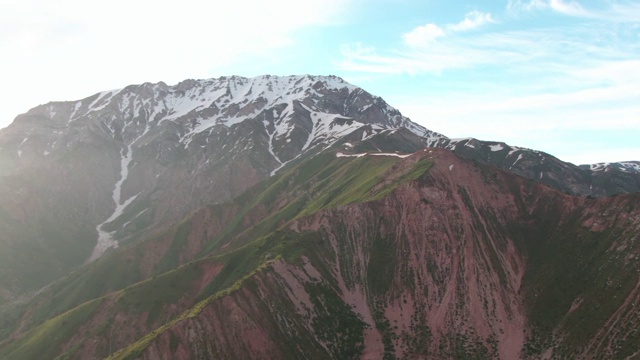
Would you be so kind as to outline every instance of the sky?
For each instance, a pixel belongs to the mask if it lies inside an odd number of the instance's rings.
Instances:
[[[163,81],[170,85],[189,78],[199,79],[233,75],[243,76],[308,74],[336,75],[382,98],[419,124],[452,138],[476,137],[544,151],[576,164],[610,161],[640,160],[640,1],[505,0],[466,1],[420,0],[237,0],[230,2],[187,0],[176,2],[137,0],[86,1],[74,0],[0,0],[0,128],[9,125],[17,115],[48,101],[78,100],[104,90],[119,89],[131,84]]]

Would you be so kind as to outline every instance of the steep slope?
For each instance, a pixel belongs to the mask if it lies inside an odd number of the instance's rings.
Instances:
[[[336,77],[304,76],[242,78],[234,76],[207,80],[186,80],[175,86],[147,83],[99,93],[82,100],[41,105],[18,117],[11,126],[0,131],[0,231],[0,302],[43,286],[85,262],[95,260],[108,250],[159,231],[201,206],[227,201],[287,165],[311,156],[354,133],[361,139],[389,129],[406,129],[425,146],[442,136],[414,124],[382,100]],[[21,260],[26,257],[35,260],[28,264]]]
[[[159,359],[202,358],[540,358],[544,357],[623,358],[637,351],[640,310],[638,306],[640,209],[638,194],[596,199],[569,196],[501,170],[465,160],[445,150],[428,149],[409,156],[398,155],[327,153],[307,160],[225,205],[203,208],[169,231],[129,248],[122,248],[90,265],[89,270],[51,292],[57,301],[41,302],[36,311],[44,311],[43,304],[73,301],[88,283],[103,287],[76,305],[62,307],[14,335],[0,345],[0,358],[34,358],[43,353],[85,359],[106,357]],[[125,280],[114,293],[109,281],[114,267],[99,265],[119,261],[130,268],[123,271],[148,280],[131,285]],[[172,271],[154,277],[167,267]]]

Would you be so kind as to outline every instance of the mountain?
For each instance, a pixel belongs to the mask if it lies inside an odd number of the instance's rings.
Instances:
[[[14,334],[0,346],[0,358],[35,358],[44,353],[79,359],[103,358],[124,359],[256,358],[572,358],[620,358],[637,355],[639,326],[640,250],[637,235],[640,231],[639,194],[593,199],[568,195],[494,167],[467,160],[443,149],[426,149],[409,156],[375,153],[349,156],[341,152],[319,154],[258,185],[228,203],[202,208],[171,228],[133,246],[120,248],[37,295],[15,322]]]
[[[0,132],[0,341],[0,359],[58,358],[267,358],[467,358],[621,357],[638,355],[638,307],[638,195],[640,176],[636,162],[576,166],[541,152],[478,139],[451,139],[415,124],[379,98],[336,77],[302,76],[186,80],[174,86],[148,83],[100,93],[79,101],[51,103],[35,107]]]
[[[253,78],[231,77],[209,80],[188,80],[171,87],[163,83],[134,86],[100,93],[76,102],[56,102],[39,106],[20,116],[8,127],[0,132],[0,230],[4,250],[0,256],[1,269],[0,294],[5,298],[37,289],[87,261],[95,260],[107,250],[161,230],[201,206],[224,202],[272,175],[284,166],[313,155],[341,140],[372,138],[386,130],[400,128],[409,132],[399,136],[403,143],[397,150],[414,151],[430,144],[442,136],[413,123],[380,99],[336,77],[293,76],[287,77],[264,76]],[[30,254],[37,264],[25,264],[15,254]]]

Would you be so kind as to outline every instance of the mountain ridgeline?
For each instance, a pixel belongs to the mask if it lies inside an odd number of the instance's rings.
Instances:
[[[492,141],[453,139],[418,126],[382,100],[338,77],[296,76],[229,77],[184,81],[174,86],[148,83],[100,93],[82,100],[41,105],[20,116],[0,136],[0,359],[185,359],[208,358],[235,359],[459,359],[634,358],[640,355],[640,161],[576,166],[545,153]]]

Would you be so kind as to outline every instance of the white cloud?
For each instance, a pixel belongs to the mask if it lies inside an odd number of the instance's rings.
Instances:
[[[625,2],[623,3],[615,1],[608,2],[597,7],[586,8],[576,1],[551,0],[531,0],[527,1],[521,0],[509,0],[507,7],[507,12],[512,15],[517,16],[526,13],[530,13],[538,11],[550,11],[569,16],[579,18],[599,20],[615,23],[640,23],[640,3],[636,2]]]
[[[345,52],[343,47],[344,61],[338,65],[347,70],[387,73],[405,73],[412,74],[439,73],[445,70],[459,69],[490,65],[511,66],[521,65],[530,66],[535,61],[555,59],[559,48],[566,52],[575,47],[580,54],[584,54],[584,46],[579,43],[574,44],[554,31],[519,31],[500,33],[477,34],[472,36],[462,37],[451,37],[438,41],[433,41],[429,43],[411,43],[409,49],[384,52],[377,52],[371,48],[367,52],[357,51]]]
[[[630,3],[622,4],[614,3],[611,8],[604,12],[601,16],[606,19],[613,22],[621,22],[640,23],[640,3]]]
[[[337,63],[336,66],[343,70],[372,73],[391,74],[411,74],[438,73],[444,70],[454,68],[462,68],[470,66],[479,59],[476,58],[463,56],[452,51],[452,49],[437,42],[432,42],[427,48],[424,43],[409,52],[404,53],[394,52],[390,54],[387,53],[381,54],[370,48],[364,48],[367,50],[362,50],[357,47],[344,46],[342,49],[343,60]]]
[[[548,5],[552,10],[571,16],[590,16],[590,12],[584,9],[579,3],[571,1],[572,2],[565,2],[561,0],[549,0]]]
[[[448,24],[443,27],[433,23],[429,23],[415,28],[409,32],[402,35],[405,44],[412,48],[420,48],[428,46],[435,42],[438,38],[442,38],[452,33],[468,31],[482,26],[489,23],[494,23],[495,21],[490,13],[485,13],[477,11],[473,11],[466,14],[465,17],[461,22],[453,24]]]
[[[0,73],[3,84],[0,95],[10,106],[4,105],[0,113],[0,127],[6,125],[17,114],[46,101],[75,99],[103,90],[148,81],[163,81],[173,83],[188,78],[198,78],[222,75],[216,69],[233,64],[240,59],[259,56],[265,58],[279,55],[279,50],[296,44],[296,34],[309,27],[339,23],[352,0],[313,0],[305,1],[287,0],[271,1],[253,0],[218,2],[199,0],[186,0],[179,3],[144,0],[131,1],[119,0],[95,2],[76,0],[47,1],[43,0],[4,0],[0,5],[0,52],[3,58]]]
[[[484,13],[477,11],[473,11],[466,14],[465,19],[460,22],[456,24],[449,25],[447,28],[452,31],[466,31],[474,29],[486,24],[490,23],[494,23],[495,21],[490,13]]]
[[[508,6],[508,10],[513,13],[516,13],[524,11],[545,10],[551,10],[565,15],[579,17],[593,17],[592,13],[584,8],[577,2],[573,1],[553,0],[532,0],[528,1],[516,0],[509,0]]]
[[[403,35],[403,39],[405,43],[411,47],[419,47],[424,46],[445,35],[445,33],[443,29],[437,25],[432,23],[430,23],[425,25],[417,27],[411,31]]]

